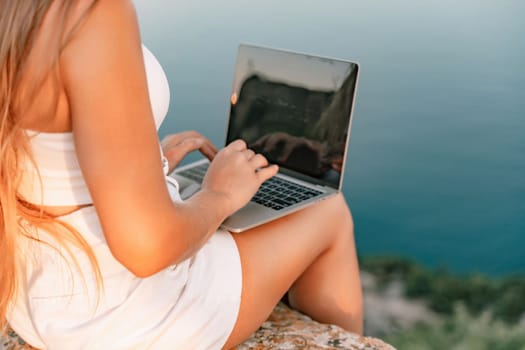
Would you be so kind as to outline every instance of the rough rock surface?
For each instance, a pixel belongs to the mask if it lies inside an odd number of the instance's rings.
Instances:
[[[317,323],[306,316],[300,313],[290,309],[283,304],[279,304],[274,310],[267,321],[247,340],[235,350],[289,349],[325,349],[378,350],[395,350],[393,347],[376,338],[364,337],[351,333],[347,332],[336,326]]]
[[[347,332],[336,326],[317,323],[306,316],[290,309],[283,304],[279,304],[275,309],[269,319],[244,343],[238,346],[236,350],[288,349],[325,349],[396,350],[391,346],[386,344],[380,340],[373,338],[363,337]],[[10,330],[7,337],[0,337],[0,350],[33,350],[35,349],[27,345],[14,331]]]

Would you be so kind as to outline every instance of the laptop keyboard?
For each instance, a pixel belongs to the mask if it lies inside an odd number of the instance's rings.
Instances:
[[[209,163],[203,163],[203,164],[193,167],[177,173],[178,174],[200,183],[202,183],[202,181],[207,170],[209,166]]]
[[[280,210],[306,200],[319,196],[322,192],[291,182],[281,178],[273,177],[263,183],[258,191],[251,201],[276,210]],[[201,165],[187,169],[178,173],[178,174],[198,182],[201,183],[209,165],[209,163],[203,163]]]

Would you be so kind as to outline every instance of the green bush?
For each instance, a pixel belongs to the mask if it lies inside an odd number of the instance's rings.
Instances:
[[[525,314],[525,278],[513,277],[515,278],[509,278],[502,281],[497,288],[493,301],[494,301],[493,311],[495,316],[511,323],[516,322]]]
[[[432,325],[419,325],[412,329],[401,331],[386,338],[387,342],[399,349],[406,350],[471,350],[525,350],[525,333],[522,326],[508,324],[493,318],[490,312],[485,312],[476,317],[471,314],[462,303],[456,305],[451,316],[445,317],[443,321]]]
[[[428,306],[437,313],[443,315],[452,315],[455,305],[460,301],[474,317],[486,311],[491,311],[495,318],[510,323],[516,323],[525,313],[525,276],[518,276],[502,278],[492,278],[479,274],[468,276],[461,276],[452,273],[443,268],[436,271],[432,271],[406,259],[397,257],[368,257],[360,260],[361,268],[373,274],[381,287],[395,280],[403,282],[405,286],[405,294],[407,298],[416,298],[426,301]]]
[[[365,270],[373,274],[379,282],[381,284],[390,282],[395,279],[399,279],[404,280],[408,275],[412,274],[412,270],[418,266],[411,261],[398,257],[394,257],[384,256],[382,257],[376,257],[360,258],[360,267]]]

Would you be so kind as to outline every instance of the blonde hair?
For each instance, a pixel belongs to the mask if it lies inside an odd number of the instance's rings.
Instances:
[[[58,58],[62,49],[87,13],[66,33],[66,21],[76,2],[64,0],[59,3],[58,20],[54,22],[57,30],[50,43],[45,43],[52,54],[42,61],[41,76],[33,77],[29,85],[22,87],[20,82],[30,53],[34,45],[35,38],[47,12],[57,0],[16,0],[18,1],[0,1],[0,257],[0,331],[4,331],[7,322],[6,317],[10,304],[16,296],[18,281],[23,268],[18,264],[19,259],[17,250],[19,239],[24,236],[41,243],[50,244],[41,241],[30,232],[31,227],[44,229],[67,253],[78,267],[77,260],[71,250],[72,245],[84,251],[93,267],[97,282],[101,283],[101,273],[92,249],[81,235],[75,229],[44,210],[42,206],[30,203],[20,196],[18,190],[21,180],[21,160],[28,159],[34,163],[30,150],[27,136],[21,126],[24,110],[21,106],[29,105],[31,100],[42,85],[45,77],[51,74],[56,86],[60,80],[58,65]],[[45,113],[55,113],[57,96],[53,108]],[[90,9],[97,0],[93,0]]]

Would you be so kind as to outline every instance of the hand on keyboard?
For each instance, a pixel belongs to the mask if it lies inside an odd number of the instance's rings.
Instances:
[[[224,198],[227,209],[230,214],[240,209],[254,196],[261,184],[276,174],[279,168],[275,165],[268,166],[268,162],[265,157],[260,154],[255,154],[252,150],[248,149],[245,142],[238,139],[217,153],[210,165],[202,183],[202,190],[212,192],[220,195]]]

